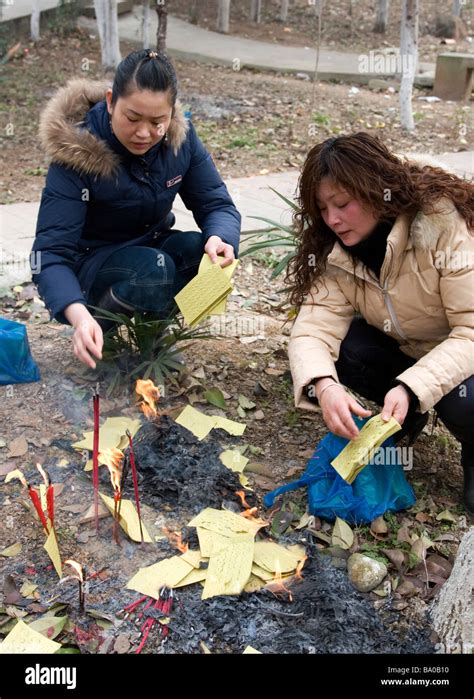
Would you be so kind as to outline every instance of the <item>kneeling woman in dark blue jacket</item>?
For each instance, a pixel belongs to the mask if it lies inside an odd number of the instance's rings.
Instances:
[[[204,251],[223,266],[231,263],[238,251],[241,218],[211,158],[183,113],[177,98],[177,81],[173,67],[165,56],[152,51],[137,51],[128,55],[118,66],[112,89],[105,84],[81,79],[73,80],[52,99],[41,116],[40,136],[51,161],[42,196],[33,251],[37,271],[33,279],[52,317],[74,326],[73,347],[75,355],[88,366],[95,367],[94,357],[101,358],[103,329],[88,310],[87,304],[130,315],[134,309],[166,317],[174,310],[173,297],[196,273]],[[178,192],[202,232],[171,231],[175,218],[171,211]]]

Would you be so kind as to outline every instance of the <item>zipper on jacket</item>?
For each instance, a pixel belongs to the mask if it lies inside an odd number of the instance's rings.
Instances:
[[[384,287],[369,278],[364,277],[360,275],[356,275],[359,279],[376,287],[382,294],[384,302],[389,314],[392,323],[397,333],[402,339],[407,340],[407,337],[402,330],[397,317],[391,300],[388,294],[388,279],[386,279]],[[336,266],[343,270],[350,275],[354,273],[343,266],[332,263]]]
[[[402,330],[397,318],[392,302],[388,294],[388,279],[385,283],[384,288],[380,287],[382,291],[385,304],[389,313],[391,321],[393,324],[397,333],[398,333],[401,338],[406,340],[407,338],[405,334]]]

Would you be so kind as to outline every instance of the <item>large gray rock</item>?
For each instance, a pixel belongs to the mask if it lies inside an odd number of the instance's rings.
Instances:
[[[442,653],[474,653],[474,527],[470,527],[461,540],[454,566],[450,576],[433,602],[430,610],[433,628],[441,639],[437,650]]]
[[[378,586],[386,575],[387,571],[385,564],[359,553],[354,553],[348,558],[347,565],[349,578],[356,589],[362,592],[369,592]]]

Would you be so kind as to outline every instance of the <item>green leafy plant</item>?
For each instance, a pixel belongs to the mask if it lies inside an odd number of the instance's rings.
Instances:
[[[130,319],[127,315],[113,313],[96,307],[96,317],[113,321],[116,325],[107,332],[104,337],[103,359],[98,367],[109,375],[107,395],[111,395],[119,386],[137,379],[152,379],[157,385],[164,385],[166,380],[176,384],[175,373],[183,372],[185,368],[179,357],[180,351],[187,348],[190,342],[211,337],[206,328],[186,328],[180,314],[168,319],[154,319],[137,312]]]
[[[274,278],[281,274],[287,267],[289,263],[296,253],[296,239],[294,229],[290,226],[286,226],[278,222],[262,217],[254,216],[250,218],[263,221],[270,226],[265,229],[257,231],[252,231],[242,234],[248,240],[255,240],[241,253],[241,257],[254,254],[264,250],[269,250],[273,252],[275,248],[289,248],[289,250],[278,262],[274,267],[271,278]],[[270,189],[295,211],[297,210],[296,204],[270,186]]]

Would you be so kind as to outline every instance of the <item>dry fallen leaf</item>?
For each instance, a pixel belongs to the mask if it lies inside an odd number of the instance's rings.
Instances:
[[[397,569],[400,572],[402,568],[407,562],[407,554],[403,551],[399,549],[381,549],[382,552]]]
[[[118,635],[115,641],[114,646],[114,651],[118,654],[123,654],[127,653],[131,646],[129,636],[123,633]]]
[[[348,549],[352,546],[354,541],[354,537],[353,532],[350,526],[343,520],[337,517],[336,519],[332,533],[331,542],[332,546],[338,546],[343,549]]]
[[[457,522],[457,518],[447,509],[445,509],[436,516],[436,520],[439,521],[445,521],[455,523]]]
[[[400,543],[407,543],[411,544],[412,543],[408,527],[400,527],[400,528],[397,533],[397,542]]]
[[[384,534],[388,533],[388,527],[385,521],[381,515],[371,522],[370,527],[371,533],[375,535],[380,534]]]
[[[9,450],[8,457],[11,458],[19,457],[25,455],[28,451],[28,444],[24,434],[12,440],[9,444]]]

